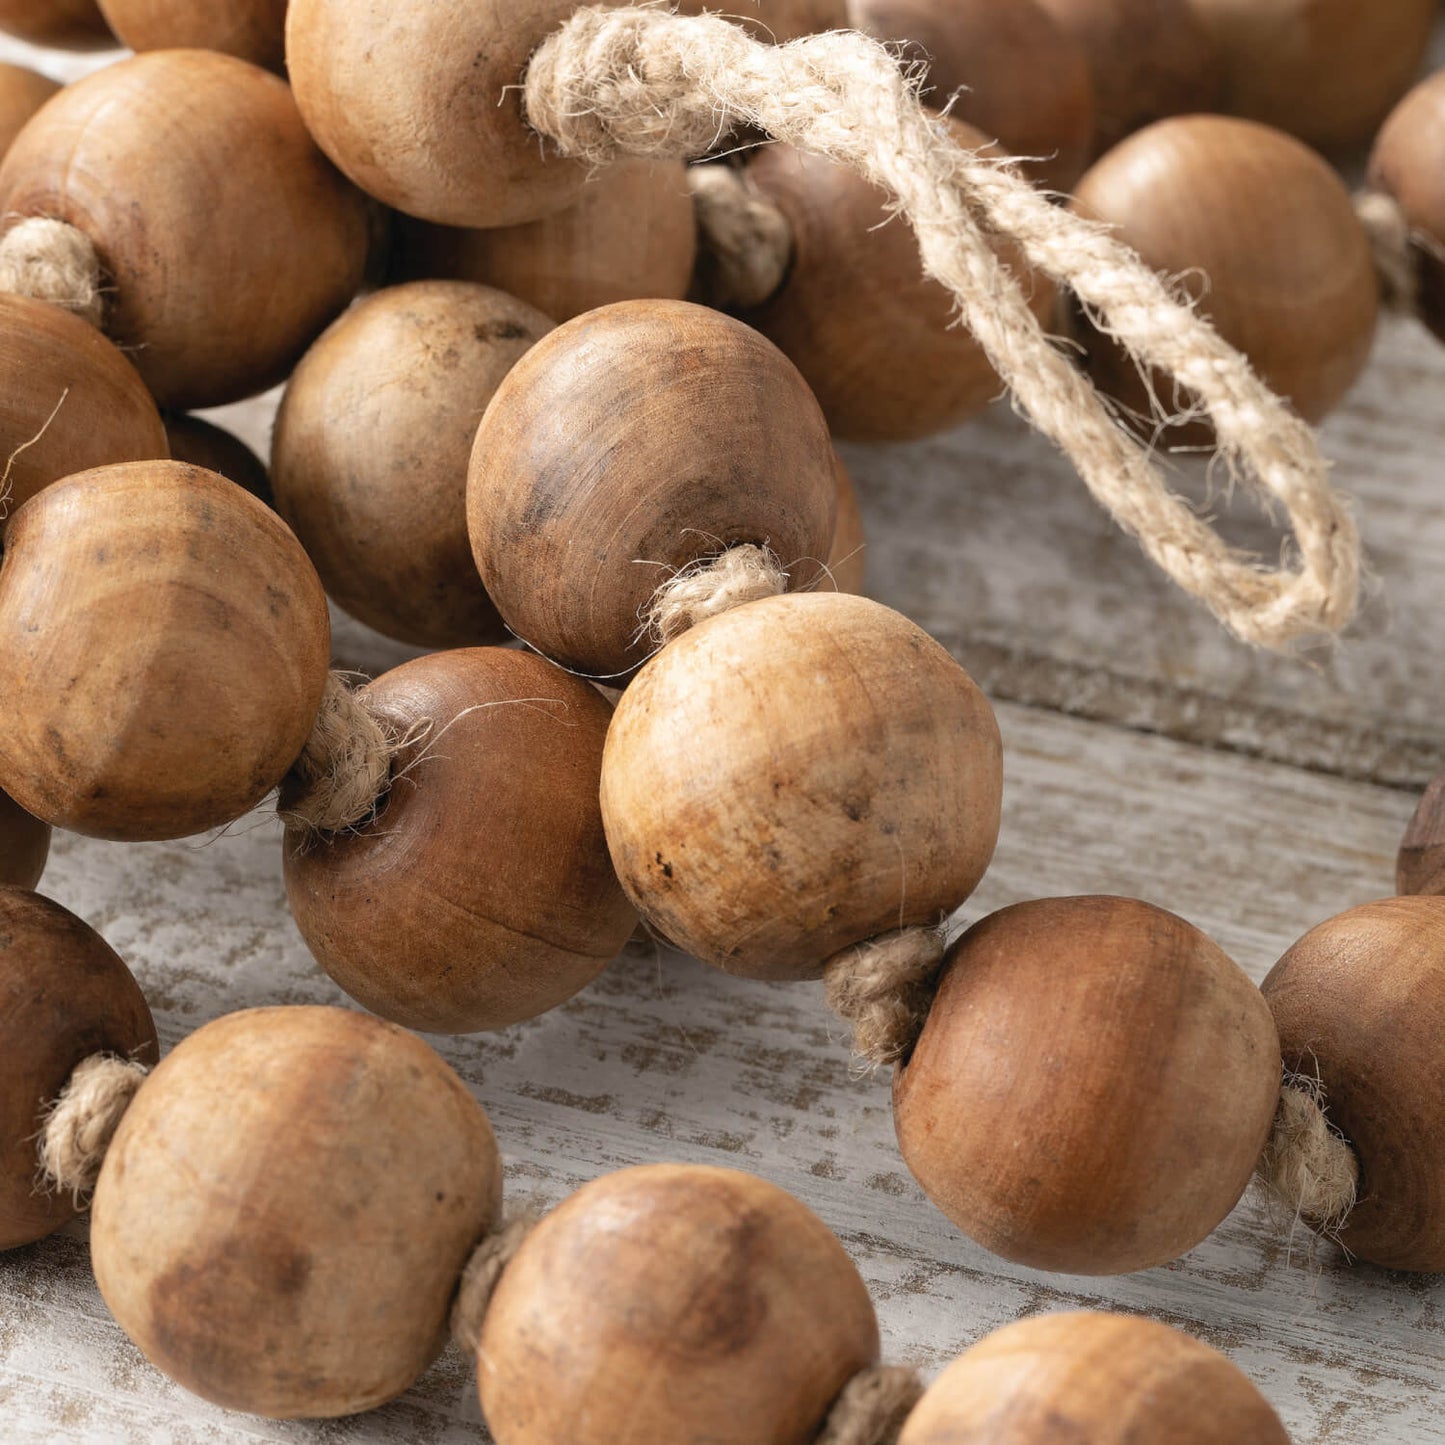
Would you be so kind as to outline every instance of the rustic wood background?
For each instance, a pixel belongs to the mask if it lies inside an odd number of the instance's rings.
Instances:
[[[1132,893],[1173,909],[1213,934],[1257,979],[1305,929],[1342,908],[1391,892],[1393,853],[1420,784],[1445,755],[1445,636],[1440,558],[1445,555],[1445,353],[1414,325],[1389,322],[1370,373],[1324,435],[1341,485],[1359,499],[1376,580],[1364,616],[1341,647],[1290,661],[1245,651],[1161,579],[1093,507],[1070,472],[1003,407],[954,435],[912,447],[849,451],[870,529],[871,590],[939,635],[998,700],[1007,756],[1006,816],[997,861],[963,919],[1027,897],[1082,892]],[[1361,1266],[1278,1228],[1253,1196],[1200,1248],[1168,1268],[1104,1282],[1049,1276],[998,1262],[960,1236],[924,1199],[897,1157],[885,1079],[855,1074],[843,1035],[814,986],[771,986],[729,979],[668,951],[636,946],[570,1005],[504,1035],[432,1040],[487,1107],[505,1151],[512,1198],[549,1204],[605,1170],[653,1160],[699,1160],[750,1169],[797,1193],[841,1235],[874,1291],[889,1357],[934,1369],[988,1331],[1033,1310],[1096,1305],[1146,1312],[1228,1351],[1276,1404],[1297,1441],[1445,1442],[1445,1285]],[[450,1350],[403,1399],[369,1416],[311,1426],[229,1416],[188,1396],[149,1367],[108,1316],[90,1277],[83,1224],[0,1259],[0,1437],[7,1441],[485,1441],[469,1364]],[[274,1002],[345,1002],[310,960],[285,910],[277,824],[261,813],[212,838],[134,848],[60,837],[42,888],[95,924],[138,972],[167,1046],[227,1010]],[[337,658],[376,673],[407,654],[341,619]],[[1215,499],[1235,534],[1271,549],[1279,539],[1240,499]],[[93,64],[5,43],[0,52],[68,77]],[[269,405],[231,409],[230,421],[264,451]]]

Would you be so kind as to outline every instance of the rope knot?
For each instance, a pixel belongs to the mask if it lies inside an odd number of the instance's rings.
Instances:
[[[768,548],[745,543],[731,546],[715,557],[703,559],[683,569],[657,589],[645,617],[645,630],[662,647],[702,621],[752,601],[780,595],[786,590],[788,576],[777,557]]]
[[[873,1065],[894,1064],[906,1058],[917,1042],[932,1003],[936,980],[946,952],[940,929],[915,927],[887,933],[840,951],[827,962],[824,973],[827,1000],[833,1011],[854,1027],[854,1052]]]
[[[95,1054],[78,1062],[57,1099],[49,1108],[37,1144],[43,1179],[52,1187],[69,1193],[78,1208],[83,1196],[94,1190],[104,1158],[122,1117],[149,1072],[143,1063],[106,1054]]]
[[[1355,196],[1355,212],[1370,243],[1384,304],[1389,310],[1409,315],[1417,313],[1420,286],[1409,221],[1399,203],[1391,196],[1382,192],[1366,190]]]
[[[862,1370],[849,1381],[835,1402],[815,1445],[896,1445],[907,1418],[923,1395],[924,1387],[916,1371],[908,1367],[877,1365]]]
[[[466,1354],[475,1355],[479,1345],[485,1315],[502,1275],[537,1223],[537,1217],[529,1212],[520,1214],[494,1233],[487,1235],[475,1248],[465,1267],[449,1317],[449,1330],[454,1341]]]
[[[1294,1073],[1286,1073],[1272,1129],[1257,1168],[1261,1180],[1294,1220],[1302,1221],[1325,1237],[1336,1238],[1355,1204],[1360,1168],[1352,1147],[1326,1116],[1323,1087],[1318,1079]]]
[[[711,305],[721,308],[757,308],[771,299],[782,286],[791,265],[793,244],[792,228],[781,209],[751,183],[745,171],[727,164],[706,164],[690,167],[688,175],[699,231],[699,283]]]
[[[82,231],[60,220],[34,217],[18,221],[0,240],[0,291],[27,296],[66,308],[99,329],[103,323],[104,304],[100,262],[93,243]]]

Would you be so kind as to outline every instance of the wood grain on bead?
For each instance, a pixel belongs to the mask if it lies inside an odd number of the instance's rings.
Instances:
[[[271,510],[230,482],[200,469],[169,461],[135,463],[84,472],[46,488],[11,518],[0,573],[0,694],[15,700],[0,736],[0,784],[26,809],[54,825],[97,836],[129,840],[186,836],[236,819],[276,786],[310,734],[328,668],[329,628],[323,591],[297,540]]]
[[[891,929],[937,922],[968,898],[991,859],[999,825],[1002,753],[992,709],[961,667],[914,624],[879,603],[822,591],[754,602],[704,622],[664,648],[636,678],[620,700],[604,754],[601,809],[620,881],[647,921],[673,942],[727,972],[777,979],[815,978],[833,953]]]
[[[272,490],[266,466],[247,445],[230,432],[202,418],[182,413],[169,413],[163,420],[172,459],[214,472],[237,484],[269,506],[273,504]]]
[[[0,512],[0,536],[17,508],[49,484],[78,472],[107,464],[167,457],[167,435],[153,399],[129,358],[84,321],[58,306],[0,292],[0,373],[7,383],[0,390],[0,452],[8,458],[0,488],[8,503]]]
[[[853,23],[886,42],[901,44],[904,63],[926,66],[926,102],[970,126],[1021,160],[1021,169],[1038,183],[1065,193],[1073,187],[1093,154],[1095,111],[1092,79],[1082,48],[1036,0],[852,0]]]
[[[1097,897],[1041,900],[1004,909],[977,924],[951,949],[932,1009],[913,1055],[895,1077],[894,1110],[902,1156],[931,1199],[962,1231],[997,1255],[1032,1267],[1081,1274],[1114,1274],[1166,1263],[1194,1247],[1229,1213],[1244,1192],[1269,1131],[1279,1090],[1281,1055],[1268,1008],[1250,979],[1205,935],[1174,915],[1132,899]]]
[[[35,71],[19,65],[0,63],[0,158],[6,153],[22,128],[41,106],[61,89],[58,83]]]
[[[488,1311],[478,1352],[478,1384],[484,1416],[499,1445],[631,1445],[704,1440],[711,1445],[811,1445],[839,1392],[854,1374],[876,1361],[879,1345],[876,1320],[866,1287],[840,1243],[816,1215],[786,1192],[749,1174],[697,1165],[656,1165],[619,1171],[587,1184],[541,1221],[506,1269]]]
[[[116,42],[95,0],[0,0],[0,28],[35,44],[70,49],[87,50],[114,46]]]
[[[1224,1355],[1182,1332],[1152,1320],[1100,1312],[1068,1312],[1025,1318],[990,1334],[943,1371],[910,1416],[897,1445],[1132,1445],[1150,1441],[1185,1445],[1291,1445],[1277,1414],[1248,1377]]]
[[[142,1087],[124,1117],[106,1159],[94,1197],[91,1248],[96,1279],[107,1306],[148,1359],[185,1388],[227,1408],[273,1417],[335,1417],[373,1408],[407,1389],[443,1347],[450,1304],[468,1255],[500,1214],[501,1164],[488,1120],[459,1078],[426,1044],[397,1027],[340,1008],[294,1007],[247,1010],[209,1023],[180,1044]]]
[[[1214,116],[1191,116],[1161,122],[1124,142],[1094,166],[1077,188],[1076,209],[1111,226],[1154,270],[1180,280],[1224,338],[1245,354],[1265,381],[1310,421],[1319,421],[1344,397],[1369,359],[1379,307],[1379,289],[1370,248],[1342,180],[1321,158],[1293,138],[1252,122]],[[1134,362],[1108,340],[1088,331],[1089,369],[1100,388],[1148,417],[1151,404]],[[1190,403],[1164,388],[1159,402],[1171,412]]]
[[[597,802],[601,760],[611,709],[593,687],[534,655],[492,647],[439,653],[401,665],[365,688],[367,705],[411,741],[394,760],[392,788],[375,819],[328,839],[288,833],[285,874],[292,911],[312,951],[334,979],[364,1006],[408,1028],[455,1033],[501,1028],[544,1013],[579,991],[623,948],[637,920],[612,870]]]
[[[1310,931],[1283,956],[1261,986],[1279,1030],[1285,1066],[1322,1082],[1328,1118],[1353,1146],[1361,1167],[1357,1202],[1339,1234],[1340,1242],[1356,1256],[1387,1268],[1433,1272],[1445,1270],[1445,1158],[1438,1147],[1441,1125],[1436,1081],[1445,1067],[1445,897],[1397,897],[1350,909]]]
[[[1003,391],[1001,381],[967,328],[951,325],[956,308],[948,289],[923,275],[916,236],[903,220],[890,217],[885,194],[845,167],[781,144],[763,149],[748,168],[755,185],[786,215],[793,237],[793,261],[780,292],[745,318],[771,339],[793,361],[814,392],[836,437],[861,441],[903,440],[939,432],[980,412]],[[1050,282],[1028,275],[1017,252],[1005,247],[1000,254],[1030,296],[1034,312],[1042,320],[1051,313],[1055,294]],[[955,140],[973,149],[984,145],[984,138],[967,126],[952,122]]]
[[[35,888],[42,877],[48,857],[52,831],[49,826],[27,812],[4,792],[0,792],[0,885],[24,888]]]
[[[833,542],[827,562],[834,589],[840,592],[862,595],[865,590],[867,542],[863,518],[853,480],[841,458],[835,457],[835,469],[838,487],[837,500],[837,518]]]
[[[640,620],[654,593],[675,571],[739,542],[769,546],[790,571],[790,586],[802,588],[817,580],[835,534],[837,485],[827,427],[806,382],[774,346],[747,326],[706,308],[676,301],[635,301],[584,314],[551,333],[518,363],[497,389],[475,438],[468,488],[468,524],[476,565],[500,613],[518,636],[557,662],[595,677],[620,676],[641,664],[654,648]]]
[[[137,51],[190,48],[220,51],[280,73],[284,68],[284,34],[287,0],[98,0],[105,17],[120,42]]]
[[[683,164],[632,158],[592,175],[571,206],[524,225],[472,231],[401,218],[391,260],[396,278],[445,277],[492,285],[525,301],[558,322],[614,302],[647,298],[682,299],[689,290],[697,247],[696,222]]]
[[[467,469],[478,422],[508,371],[553,325],[542,313],[502,292],[465,282],[430,281],[374,292],[337,321],[303,358],[286,389],[273,436],[272,477],[277,507],[296,531],[335,602],[369,625],[403,641],[435,647],[503,641],[506,632],[477,574],[467,533]]]
[[[71,1219],[77,1211],[70,1195],[40,1187],[37,1138],[46,1108],[58,1098],[75,1065],[92,1054],[108,1053],[153,1064],[157,1057],[156,1031],[146,1003],[130,970],[95,931],[65,908],[20,887],[0,886],[0,1249],[11,1249],[44,1237]]]
[[[282,379],[314,336],[348,302],[360,283],[368,239],[364,200],[327,162],[308,137],[285,82],[234,57],[193,50],[153,52],[122,61],[66,88],[20,136],[0,167],[0,210],[9,218],[48,216],[73,224],[94,242],[108,280],[106,331],[124,347],[159,402],[174,409],[221,404],[250,395]]]
[[[742,24],[757,38],[777,43],[783,43],[824,31],[847,28],[849,24],[847,0],[742,0],[721,12],[713,0],[679,0],[675,7],[680,14],[725,13],[727,18]]]
[[[1406,91],[1420,70],[1439,5],[1436,0],[1387,0],[1383,3],[1361,3],[1357,0],[1188,0],[1189,9],[1212,38],[1223,68],[1222,104],[1231,112],[1284,129],[1319,148],[1328,150],[1366,143],[1393,103]]]

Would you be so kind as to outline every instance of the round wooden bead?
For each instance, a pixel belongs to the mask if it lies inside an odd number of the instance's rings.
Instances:
[[[500,1028],[542,1014],[582,989],[623,948],[637,921],[611,867],[598,804],[601,758],[612,710],[595,688],[531,654],[490,647],[439,653],[401,665],[364,690],[368,706],[404,737],[416,738],[396,757],[392,787],[376,819],[326,839],[309,839],[297,830],[287,835],[286,880],[292,911],[312,951],[334,979],[365,1007],[409,1028],[454,1033]]]
[[[681,299],[689,293],[697,246],[696,221],[685,168],[680,162],[633,159],[609,167],[592,176],[573,204],[542,219],[521,225],[484,230],[469,230],[401,219],[392,258],[396,278],[445,277],[487,284],[514,295],[559,322],[616,301],[649,298]]]
[[[866,537],[863,519],[853,481],[842,459],[835,456],[835,472],[838,486],[836,529],[827,562],[834,589],[840,592],[863,595],[866,569]]]
[[[162,460],[84,471],[44,489],[11,518],[0,575],[0,693],[14,701],[0,736],[0,785],[30,812],[55,825],[96,836],[126,840],[180,837],[231,821],[259,802],[294,762],[311,731],[328,668],[329,628],[323,591],[299,544],[273,512],[232,483],[198,468]]]
[[[41,877],[48,857],[51,837],[51,828],[25,811],[6,794],[0,791],[0,885],[34,889]]]
[[[745,316],[793,361],[815,394],[836,437],[864,441],[900,440],[935,433],[979,413],[1002,391],[1002,383],[968,329],[950,325],[955,312],[954,297],[945,287],[923,275],[916,237],[904,221],[890,219],[885,194],[847,168],[783,145],[765,147],[749,167],[749,176],[786,216],[792,233],[792,264],[782,288],[767,304]],[[1041,320],[1051,314],[1055,293],[1051,283],[1028,275],[1017,252],[1007,248],[1000,255],[1031,296],[1032,307]],[[983,147],[982,135],[956,122],[951,127],[961,146]]]
[[[71,49],[86,50],[111,46],[116,43],[95,0],[0,0],[0,28],[35,44]]]
[[[1179,1331],[1147,1319],[1100,1312],[1066,1312],[1026,1318],[991,1333],[944,1370],[909,1416],[897,1445],[958,1445],[965,1441],[987,1441],[994,1445],[1056,1445],[1063,1441],[1107,1445],[1154,1441],[1185,1445],[1289,1445],[1289,1437],[1272,1407],[1245,1374],[1224,1355]]]
[[[499,1215],[502,1187],[500,1159],[486,1116],[458,1077],[426,1044],[392,1025],[338,1008],[295,1007],[248,1010],[211,1022],[181,1043],[146,1081],[124,1116],[103,1166],[93,1203],[91,1247],[97,1284],[114,1317],[151,1362],[187,1389],[227,1408],[273,1417],[335,1417],[369,1409],[403,1392],[441,1350],[456,1285],[471,1251]]]
[[[827,426],[799,372],[768,341],[740,322],[700,306],[674,301],[634,301],[582,315],[553,332],[525,356],[500,384],[476,434],[468,485],[468,521],[475,563],[498,610],[516,635],[561,664],[596,677],[620,676],[641,664],[654,648],[640,620],[657,587],[677,570],[739,542],[769,546],[790,570],[790,586],[805,587],[819,576],[834,535],[837,486]]]
[[[316,151],[283,80],[232,57],[204,51],[159,51],[122,61],[66,88],[20,136],[0,166],[0,212],[11,218],[46,216],[69,222],[93,240],[112,289],[107,292],[106,332],[129,352],[142,377],[162,404],[179,410],[237,400],[281,380],[318,331],[345,305],[360,284],[367,247],[366,203]]]
[[[227,53],[279,73],[284,70],[284,35],[287,0],[98,0],[110,28],[124,44],[137,51],[184,48],[204,49]]]
[[[106,1053],[153,1063],[158,1055],[153,1020],[138,985],[123,962],[93,929],[62,907],[24,888],[0,887],[0,1249],[15,1248],[46,1236],[77,1213],[70,1193],[40,1187],[37,1141],[47,1107],[58,1098],[75,1066],[91,1054]]]
[[[1356,0],[1187,0],[1196,18],[1211,35],[1223,63],[1223,106],[1230,111],[1287,130],[1313,145],[1326,150],[1367,142],[1391,106],[1404,93],[1419,72],[1439,7],[1435,0],[1394,0],[1381,4],[1361,4]]]
[[[1271,1126],[1281,1082],[1278,1042],[1268,1007],[1249,978],[1207,937],[1178,917],[1144,903],[1121,898],[1064,898],[1016,905],[983,919],[952,948],[918,1046],[894,1080],[895,1121],[903,1157],[931,1199],[966,1234],[996,1254],[1032,1267],[1081,1274],[1114,1274],[1166,1263],[1198,1244],[1233,1208],[1248,1183]]]
[[[501,382],[518,360],[553,326],[546,316],[509,295],[470,283],[431,280],[374,292],[339,319],[305,356],[291,379],[278,414],[271,458],[276,504],[308,551],[329,593],[346,610],[388,636],[432,648],[503,640],[505,631],[478,575],[467,534],[467,467],[477,424]]]
[[[1021,168],[1035,181],[1054,190],[1070,191],[1093,154],[1095,104],[1088,63],[1080,46],[1035,0],[853,0],[855,24],[886,42],[904,43],[903,61],[926,66],[926,101],[968,125],[1021,159]]]
[[[1435,1272],[1445,1268],[1445,1162],[1436,1145],[1439,1132],[1438,1093],[1431,1082],[1445,1066],[1445,897],[1414,896],[1389,899],[1350,909],[1310,931],[1283,956],[1261,986],[1278,1027],[1285,1067],[1322,1082],[1328,1117],[1352,1145],[1360,1165],[1358,1200],[1340,1232],[1340,1242],[1354,1255],[1387,1268]]]
[[[1106,223],[1156,271],[1182,278],[1223,337],[1245,354],[1265,381],[1309,421],[1318,421],[1340,401],[1362,371],[1370,353],[1379,307],[1379,289],[1370,248],[1342,179],[1317,155],[1291,137],[1252,122],[1207,115],[1163,121],[1116,147],[1090,170],[1077,189],[1076,209]],[[1097,335],[1090,337],[1089,369],[1100,388],[1147,415],[1151,406],[1134,362],[1117,347]],[[1167,408],[1175,402],[1166,384],[1160,399]]]
[[[657,1165],[617,1171],[583,1187],[542,1220],[504,1271],[485,1319],[478,1352],[478,1382],[483,1414],[500,1445],[612,1445],[618,1441],[708,1441],[710,1445],[805,1445],[814,1441],[836,1397],[854,1374],[875,1362],[880,1348],[876,1319],[865,1285],[839,1242],[814,1214],[789,1194],[752,1175],[703,1166]]]
[[[161,458],[168,456],[166,431],[150,393],[129,359],[84,320],[52,304],[0,292],[0,372],[7,380],[0,392],[0,451],[9,459],[3,489],[9,500],[5,516],[0,516],[0,536],[16,508],[49,484],[80,471],[113,463]]]
[[[849,28],[850,18],[847,0],[745,0],[734,10],[726,13],[725,18],[744,25],[755,37],[777,43],[783,43],[824,31]],[[675,7],[679,14],[692,15],[720,12],[712,0],[679,0]]]
[[[266,467],[249,446],[225,429],[201,418],[183,413],[170,413],[163,418],[171,458],[214,472],[237,484],[268,505],[273,505],[272,489]]]
[[[704,622],[664,648],[624,692],[607,739],[600,794],[608,841],[621,882],[647,921],[675,943],[727,972],[781,980],[816,977],[833,953],[892,929],[935,922],[969,897],[991,859],[999,827],[1002,751],[993,711],[963,669],[918,627],[883,605],[846,594],[818,592],[752,602]]]
[[[61,88],[56,82],[37,72],[19,65],[0,63],[0,158],[6,153],[22,128],[40,107]]]

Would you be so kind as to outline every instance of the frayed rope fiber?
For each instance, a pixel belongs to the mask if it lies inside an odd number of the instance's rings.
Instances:
[[[854,1052],[872,1065],[887,1065],[903,1061],[912,1051],[926,1021],[945,954],[943,933],[935,928],[915,927],[884,934],[834,954],[824,967],[826,998],[833,1011],[852,1025]]]
[[[814,1445],[896,1445],[907,1418],[922,1396],[924,1387],[916,1371],[906,1367],[879,1365],[864,1369],[845,1385]]]
[[[99,329],[104,317],[101,270],[95,246],[83,232],[65,222],[43,218],[27,218],[16,223],[0,239],[0,291],[49,302],[71,311]]]
[[[1359,1163],[1347,1140],[1327,1119],[1323,1088],[1319,1081],[1304,1075],[1287,1074],[1283,1084],[1272,1130],[1256,1172],[1292,1218],[1300,1220],[1326,1237],[1337,1238],[1356,1202],[1359,1177]]]
[[[1415,314],[1418,310],[1420,283],[1409,220],[1397,201],[1386,193],[1366,190],[1357,194],[1354,201],[1355,213],[1369,241],[1384,302],[1389,310],[1402,314]]]
[[[329,672],[313,730],[299,759],[293,766],[282,789],[281,811],[287,822],[321,833],[337,832],[369,819],[390,786],[392,763],[400,743],[393,730],[377,717],[341,673]]]
[[[511,1220],[498,1231],[485,1237],[474,1250],[467,1263],[449,1317],[449,1331],[456,1345],[469,1355],[475,1355],[480,1341],[485,1315],[504,1271],[538,1222],[533,1214],[524,1213]]]
[[[964,321],[1030,421],[1070,457],[1091,492],[1160,567],[1246,642],[1278,648],[1301,636],[1338,632],[1355,613],[1361,554],[1353,517],[1332,488],[1312,430],[1257,378],[1245,360],[1135,255],[1102,229],[1053,204],[1005,163],[959,148],[918,99],[918,88],[881,44],[855,32],[831,32],[772,47],[717,16],[678,17],[662,9],[588,7],[576,11],[534,54],[525,77],[524,104],[530,123],[565,154],[601,165],[623,154],[686,158],[706,154],[735,123],[754,126],[783,141],[850,167],[891,194],[917,234],[924,271],[951,290]],[[1199,400],[1213,422],[1221,460],[1283,506],[1293,528],[1299,563],[1276,568],[1235,551],[1166,484],[1143,447],[1123,430],[1090,382],[1047,337],[990,241],[1012,238],[1032,269],[1069,287],[1094,320],[1149,370],[1172,377]]]
[[[787,588],[787,574],[776,556],[767,548],[745,543],[731,546],[714,557],[704,559],[682,570],[655,591],[644,620],[646,631],[660,647],[701,622],[746,603],[782,594]]]
[[[42,1175],[48,1187],[70,1194],[76,1206],[95,1188],[106,1153],[121,1119],[149,1071],[143,1063],[106,1054],[88,1056],[75,1066],[61,1093],[46,1115],[37,1145]]]

